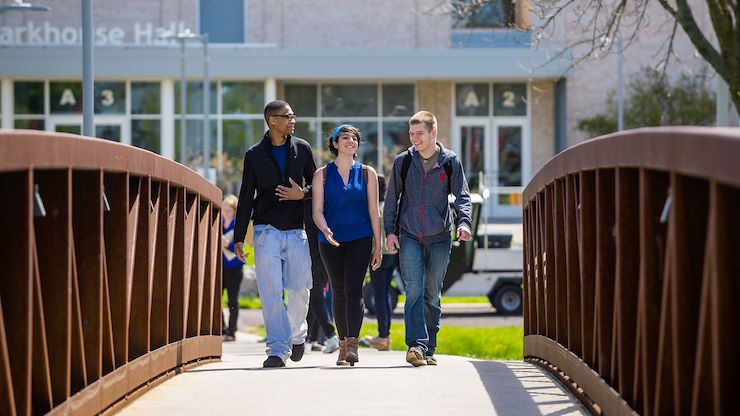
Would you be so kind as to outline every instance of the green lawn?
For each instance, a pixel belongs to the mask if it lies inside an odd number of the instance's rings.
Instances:
[[[454,297],[448,297],[442,296],[442,304],[455,304],[464,303],[469,304],[478,303],[489,304],[488,298],[484,296]],[[247,309],[257,309],[261,308],[261,303],[259,298],[255,297],[240,297],[239,302],[240,308]],[[222,298],[223,307],[227,307],[227,300],[225,292]],[[402,305],[405,301],[405,296],[399,296],[399,304]]]
[[[489,328],[442,326],[438,338],[437,352],[441,354],[465,356],[482,359],[523,360],[523,327],[503,327]],[[391,327],[392,350],[405,351],[407,348],[404,341],[404,325],[395,323]],[[360,336],[377,336],[377,323],[365,321],[362,327]],[[265,336],[264,326],[259,326],[255,331],[258,335]]]
[[[481,303],[486,304],[490,304],[488,297],[484,296],[444,296],[443,294],[441,301],[442,304],[461,304],[459,303],[468,304]],[[399,304],[405,303],[405,295],[400,295],[398,300]]]

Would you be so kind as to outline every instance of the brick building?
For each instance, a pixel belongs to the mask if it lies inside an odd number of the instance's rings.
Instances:
[[[95,135],[148,149],[196,168],[201,166],[204,116],[202,95],[203,51],[199,42],[188,42],[185,60],[187,86],[185,142],[180,141],[180,46],[162,35],[188,30],[209,35],[211,93],[210,105],[212,164],[218,184],[227,192],[239,191],[242,152],[264,134],[263,104],[276,98],[289,100],[298,116],[297,134],[315,144],[317,159],[327,157],[323,140],[335,125],[347,122],[358,126],[365,136],[360,159],[387,173],[394,156],[408,145],[407,118],[421,108],[438,114],[441,141],[462,156],[472,190],[479,191],[483,185],[491,191],[488,215],[495,218],[521,217],[521,188],[552,155],[579,140],[573,130],[578,117],[603,109],[605,75],[568,75],[568,59],[553,60],[547,45],[531,48],[531,32],[512,30],[511,26],[528,27],[532,20],[526,1],[496,3],[476,19],[459,20],[431,9],[436,0],[279,0],[134,0],[128,1],[98,0],[94,3],[95,57]],[[79,133],[82,120],[80,0],[51,1],[51,12],[10,12],[0,15],[0,104],[2,128],[28,128]],[[606,63],[602,63],[604,74],[615,80]]]

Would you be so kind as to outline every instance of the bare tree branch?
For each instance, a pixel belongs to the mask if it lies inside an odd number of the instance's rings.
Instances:
[[[677,12],[676,17],[678,21],[691,41],[696,46],[698,51],[701,55],[717,72],[723,78],[727,80],[728,76],[727,69],[718,51],[714,48],[701,31],[698,26],[693,16],[691,9],[686,0],[677,0]]]
[[[677,19],[678,18],[678,14],[676,10],[665,0],[658,0],[662,7],[670,14],[675,18]]]
[[[556,47],[557,51],[546,51],[547,62],[540,66],[545,66],[557,59],[568,58],[571,68],[583,62],[616,53],[613,40],[617,38],[622,40],[623,50],[638,42],[638,36],[651,22],[655,15],[647,12],[652,0],[531,0],[531,9],[540,19],[531,29],[533,46],[539,46],[544,40],[552,41],[551,45]],[[728,84],[735,108],[740,108],[740,0],[705,0],[713,28],[701,27],[697,21],[687,0],[657,0],[661,7],[666,11],[672,26],[669,35],[658,52],[656,68],[660,69],[664,77],[671,60],[681,60],[675,50],[678,37],[678,25],[682,28],[699,54]],[[494,2],[519,1],[515,0],[435,0],[428,10],[434,13],[449,13],[463,18],[487,4]],[[718,47],[707,37],[716,34]]]
[[[665,58],[660,61],[657,66],[661,72],[661,80],[665,79],[670,58],[673,54],[673,47],[674,41],[677,31],[678,25],[678,21],[674,20],[672,32],[667,44]]]

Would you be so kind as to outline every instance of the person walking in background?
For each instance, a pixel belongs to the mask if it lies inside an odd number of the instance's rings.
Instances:
[[[398,262],[398,257],[397,253],[392,253],[386,249],[384,249],[381,263],[378,269],[370,272],[372,286],[374,291],[375,313],[378,325],[378,336],[365,338],[365,342],[380,351],[389,351],[391,346],[390,329],[392,314],[392,309],[391,300],[389,294],[393,278],[393,274]],[[386,183],[383,175],[378,175],[379,193],[381,202],[383,202],[386,189]],[[383,237],[385,237],[385,232],[383,229]],[[380,215],[382,219],[382,208]]]
[[[308,317],[308,343],[313,346],[317,345],[319,330],[323,330],[326,340],[323,352],[328,354],[339,350],[339,339],[335,332],[332,322],[329,317],[324,290],[324,288],[328,281],[328,276],[319,252],[319,247],[318,236],[319,230],[313,220],[311,210],[311,200],[305,204],[304,221],[309,244],[311,259],[311,269],[313,281],[313,285],[310,293],[310,297]],[[321,349],[319,345],[317,350]]]
[[[238,294],[242,278],[242,269],[245,263],[234,253],[235,242],[234,237],[235,218],[238,202],[238,197],[230,194],[223,199],[221,210],[223,231],[222,238],[223,284],[223,288],[227,293],[229,313],[228,327],[222,315],[223,341],[234,341],[239,312]]]
[[[391,251],[399,250],[400,267],[406,290],[406,300],[404,308],[405,340],[408,347],[406,359],[412,366],[437,365],[435,354],[441,313],[441,290],[449,259],[451,244],[452,221],[448,197],[451,192],[456,198],[454,204],[457,215],[457,238],[461,241],[469,241],[471,226],[471,202],[462,164],[457,155],[437,142],[437,118],[429,111],[419,111],[409,121],[409,133],[412,146],[395,158],[386,194],[383,221],[387,236],[386,248]]]
[[[304,226],[304,198],[310,197],[310,182],[316,169],[311,148],[305,140],[292,136],[295,130],[296,117],[290,105],[284,101],[277,100],[266,104],[264,116],[269,129],[261,140],[246,151],[235,228],[235,255],[244,262],[243,242],[251,218],[253,222],[255,269],[267,339],[266,358],[263,367],[284,367],[287,360],[300,361],[304,352],[307,329],[306,319],[309,300],[309,290],[312,286],[311,261],[308,242]],[[283,299],[283,290],[287,295],[287,311]]]
[[[357,128],[347,124],[338,126],[328,140],[328,148],[335,157],[334,161],[317,170],[313,178],[313,219],[321,232],[318,236],[320,255],[326,267],[332,286],[334,315],[340,340],[340,346],[337,365],[352,365],[359,361],[358,351],[359,335],[364,313],[362,286],[368,265],[375,271],[380,265],[382,247],[378,206],[378,184],[376,170],[355,161],[361,140],[361,134]]]

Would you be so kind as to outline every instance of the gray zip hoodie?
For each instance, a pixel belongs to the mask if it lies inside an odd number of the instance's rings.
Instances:
[[[383,220],[386,235],[399,233],[396,229],[396,216],[400,215],[399,228],[421,242],[426,243],[440,242],[451,238],[452,223],[448,193],[448,179],[444,164],[449,160],[452,168],[452,174],[449,180],[449,189],[456,198],[454,204],[457,215],[457,226],[466,225],[471,231],[471,203],[469,190],[461,162],[454,152],[437,143],[440,149],[439,161],[427,174],[423,168],[421,158],[412,146],[407,151],[411,154],[412,158],[404,185],[401,184],[401,169],[406,151],[398,155],[394,162],[393,171],[389,179],[386,193]],[[401,198],[401,188],[403,188],[403,195]]]

